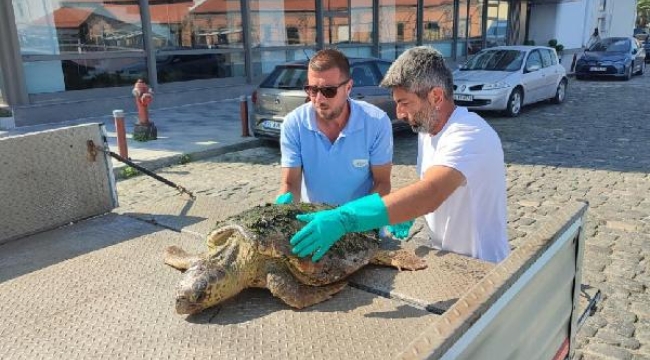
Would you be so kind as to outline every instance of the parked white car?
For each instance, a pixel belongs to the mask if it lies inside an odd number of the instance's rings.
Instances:
[[[504,111],[509,116],[514,117],[519,115],[523,106],[529,104],[549,99],[558,104],[564,101],[568,82],[565,69],[559,62],[555,49],[542,46],[500,46],[482,50],[472,57],[463,65],[454,71],[454,100],[457,105],[464,106],[474,110],[497,110]]]

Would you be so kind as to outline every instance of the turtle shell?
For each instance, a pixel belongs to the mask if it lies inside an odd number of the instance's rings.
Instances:
[[[290,271],[300,282],[310,285],[318,286],[340,281],[369,262],[379,248],[379,240],[376,231],[347,234],[334,244],[326,254],[317,262],[311,262],[311,255],[301,259],[291,252],[290,238],[306,224],[296,219],[296,215],[315,211],[331,209],[331,206],[319,204],[300,203],[283,205],[269,204],[257,206],[217,223],[216,228],[231,225],[237,225],[247,231],[243,238],[253,242],[262,258],[269,259],[278,259],[285,262]]]

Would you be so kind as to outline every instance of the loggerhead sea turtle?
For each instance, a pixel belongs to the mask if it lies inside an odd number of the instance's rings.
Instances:
[[[302,259],[292,254],[289,238],[305,224],[295,219],[296,214],[331,208],[326,205],[303,204],[257,206],[218,223],[215,228],[207,237],[208,252],[191,256],[177,246],[169,246],[166,251],[164,263],[185,273],[178,287],[176,297],[176,311],[180,314],[193,314],[216,305],[250,287],[267,288],[275,296],[294,308],[303,308],[327,300],[346,286],[345,278],[368,263],[390,266],[400,269],[417,270],[426,268],[426,263],[411,251],[403,250],[381,250],[376,232],[352,233],[346,235],[334,245],[322,259],[315,263],[308,256]]]

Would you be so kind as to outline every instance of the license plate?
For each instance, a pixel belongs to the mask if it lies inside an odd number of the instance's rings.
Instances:
[[[473,101],[473,97],[472,95],[454,94],[453,96],[454,100],[461,101]]]
[[[607,68],[605,67],[590,67],[590,71],[598,72],[602,72],[607,71]]]
[[[274,121],[270,120],[267,120],[262,123],[262,127],[269,129],[280,130],[281,128],[281,123],[279,122]]]

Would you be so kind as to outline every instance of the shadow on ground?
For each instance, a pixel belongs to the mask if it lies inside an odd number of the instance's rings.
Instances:
[[[0,246],[0,283],[7,281],[87,253],[92,252],[134,239],[140,236],[157,232],[165,229],[122,216],[114,214],[110,214],[79,222],[72,225],[40,233],[11,241]]]

